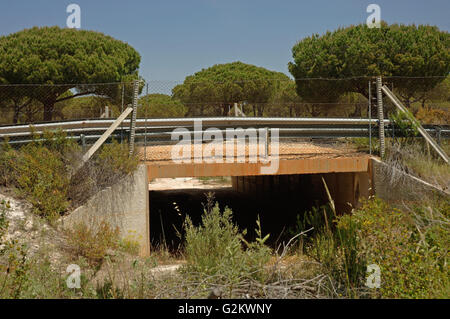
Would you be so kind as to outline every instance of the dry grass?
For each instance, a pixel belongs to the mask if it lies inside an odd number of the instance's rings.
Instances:
[[[414,175],[432,184],[439,186],[444,190],[450,190],[450,172],[449,165],[436,155],[433,149],[429,149],[422,141],[404,145],[390,140],[387,148],[386,159],[385,161],[392,166],[410,174]],[[441,147],[449,154],[450,150],[450,144],[446,140]]]

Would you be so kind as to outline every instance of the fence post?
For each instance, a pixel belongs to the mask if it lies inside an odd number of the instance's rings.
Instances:
[[[368,108],[369,126],[369,153],[371,156],[372,152],[372,132],[371,113],[372,112],[371,107],[372,96],[371,89],[371,81],[369,78],[368,87],[368,97],[369,95],[368,104]]]
[[[377,92],[377,105],[378,111],[379,131],[379,135],[380,157],[384,159],[385,153],[385,140],[384,119],[383,105],[382,96],[382,80],[381,76],[378,76],[376,80]]]
[[[147,115],[148,117],[147,112],[150,107],[150,100],[148,96],[149,89],[149,85],[147,82],[146,87],[146,97],[148,102],[146,106],[145,104],[145,126],[144,143],[144,161],[148,160],[147,159]],[[143,102],[145,103],[145,101]]]
[[[269,155],[269,128],[267,127],[265,127],[265,158],[267,159]]]
[[[122,83],[121,88],[121,109],[120,114],[122,114],[124,110],[124,83]],[[121,134],[120,132],[121,139],[121,143],[123,143],[124,135],[123,137],[124,129],[123,122],[121,125]]]
[[[129,154],[132,155],[134,151],[135,137],[135,131],[137,112],[137,108],[139,89],[139,80],[135,80],[133,90],[132,115],[130,123],[130,136],[129,141],[130,139],[129,150]]]

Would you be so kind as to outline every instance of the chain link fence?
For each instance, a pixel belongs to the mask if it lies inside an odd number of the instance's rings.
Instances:
[[[206,117],[219,116],[276,117],[320,117],[365,118],[369,117],[368,110],[369,82],[374,79],[365,77],[342,79],[310,79],[284,80],[270,79],[240,80],[224,82],[206,81],[160,81],[152,80],[141,83],[137,118]],[[119,83],[48,85],[0,85],[0,125],[11,124],[26,124],[53,121],[61,121],[98,118],[116,118],[133,100],[133,82]],[[450,80],[439,77],[411,78],[386,77],[382,80],[418,118],[428,124],[449,124]],[[394,109],[390,103],[386,103],[387,118]],[[242,112],[236,112],[236,106]],[[376,115],[375,107],[372,115]]]
[[[146,144],[153,139],[148,133],[162,131],[149,120],[159,118],[229,117],[318,118],[368,118],[377,119],[377,109],[375,99],[369,99],[370,86],[375,97],[375,78],[357,77],[341,79],[301,79],[291,80],[269,79],[252,79],[224,81],[199,81],[189,77],[184,81],[165,81],[151,80],[140,83],[138,100],[136,141],[138,145]],[[133,102],[133,82],[120,83],[46,85],[0,85],[0,127],[18,124],[31,124],[35,126],[41,123],[96,119],[115,119]],[[448,77],[384,77],[383,81],[401,100],[422,124],[444,126],[450,124],[450,81]],[[67,130],[83,143],[89,143],[100,137],[105,129],[104,125],[86,134],[78,134],[75,128]],[[122,141],[128,138],[130,127],[126,120],[113,132],[112,137]],[[385,118],[389,120],[396,112],[396,108],[388,99],[384,99]],[[19,134],[10,138],[20,141],[25,139]],[[386,134],[396,135],[395,128],[388,129]]]
[[[62,121],[95,118],[111,118],[116,117],[122,112],[126,105],[131,103],[133,95],[133,83],[103,83],[97,84],[37,85],[0,85],[0,109],[1,113],[0,124],[25,124],[55,121]]]

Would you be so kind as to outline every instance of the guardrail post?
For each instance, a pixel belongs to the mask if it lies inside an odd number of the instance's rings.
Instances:
[[[436,126],[435,129],[436,133],[436,137],[438,145],[441,146],[441,132],[442,128],[440,126]]]
[[[137,116],[137,106],[139,90],[139,80],[135,80],[134,83],[133,93],[132,112],[132,117],[130,123],[130,128],[129,149],[129,154],[132,155],[134,151],[135,137],[136,118]]]
[[[384,159],[385,153],[385,140],[384,119],[383,105],[382,96],[382,80],[381,76],[376,77],[377,95],[377,105],[378,111],[379,131],[379,135],[380,157]]]
[[[82,146],[82,151],[85,152],[86,144],[86,136],[84,134],[80,134],[80,138]]]

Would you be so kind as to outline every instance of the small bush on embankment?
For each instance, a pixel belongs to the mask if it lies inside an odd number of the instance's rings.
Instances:
[[[347,215],[341,218],[338,224],[340,228],[347,228],[350,224],[355,223],[357,229],[356,234],[359,252],[368,264],[378,264],[381,270],[381,285],[379,292],[382,297],[391,298],[449,298],[450,268],[448,264],[449,252],[450,225],[449,220],[450,202],[435,203],[431,206],[424,205],[400,209],[391,207],[377,198],[366,203],[352,215]]]
[[[334,279],[337,289],[344,295],[351,297],[414,298],[449,298],[450,270],[448,263],[449,253],[450,223],[449,219],[450,201],[412,207],[394,208],[379,199],[370,199],[350,215],[336,216],[332,219],[331,227],[327,227],[325,209],[312,210],[306,222],[300,229],[312,226],[316,227],[316,232],[308,237],[304,252],[319,262],[327,273]],[[381,271],[381,285],[379,289],[365,287],[367,277],[366,268],[372,264],[378,265]]]
[[[85,258],[90,265],[95,266],[100,266],[107,254],[108,250],[116,250],[119,246],[119,229],[110,225],[105,221],[99,221],[101,222],[86,224],[88,223],[82,222],[76,223],[73,227],[67,230],[67,248],[71,255],[77,259],[81,257]]]
[[[130,157],[127,145],[115,142],[103,146],[83,167],[79,168],[82,155],[81,149],[75,141],[69,138],[62,132],[46,132],[41,136],[35,135],[32,142],[17,149],[12,148],[7,142],[0,146],[0,185],[16,189],[17,193],[31,203],[36,214],[52,222],[71,207],[76,207],[83,204],[89,198],[97,192],[104,188],[112,185],[125,176],[133,172],[136,168],[139,160],[135,153]]]
[[[66,210],[69,204],[67,197],[67,191],[69,186],[70,178],[68,168],[71,161],[69,154],[73,153],[77,151],[77,145],[73,140],[67,139],[65,135],[61,133],[46,133],[41,137],[35,137],[33,141],[17,150],[13,149],[7,144],[3,144],[0,159],[0,165],[2,168],[2,181],[5,186],[10,186],[15,187],[19,194],[28,200],[33,206],[34,212],[39,215],[53,221],[62,213]]]

